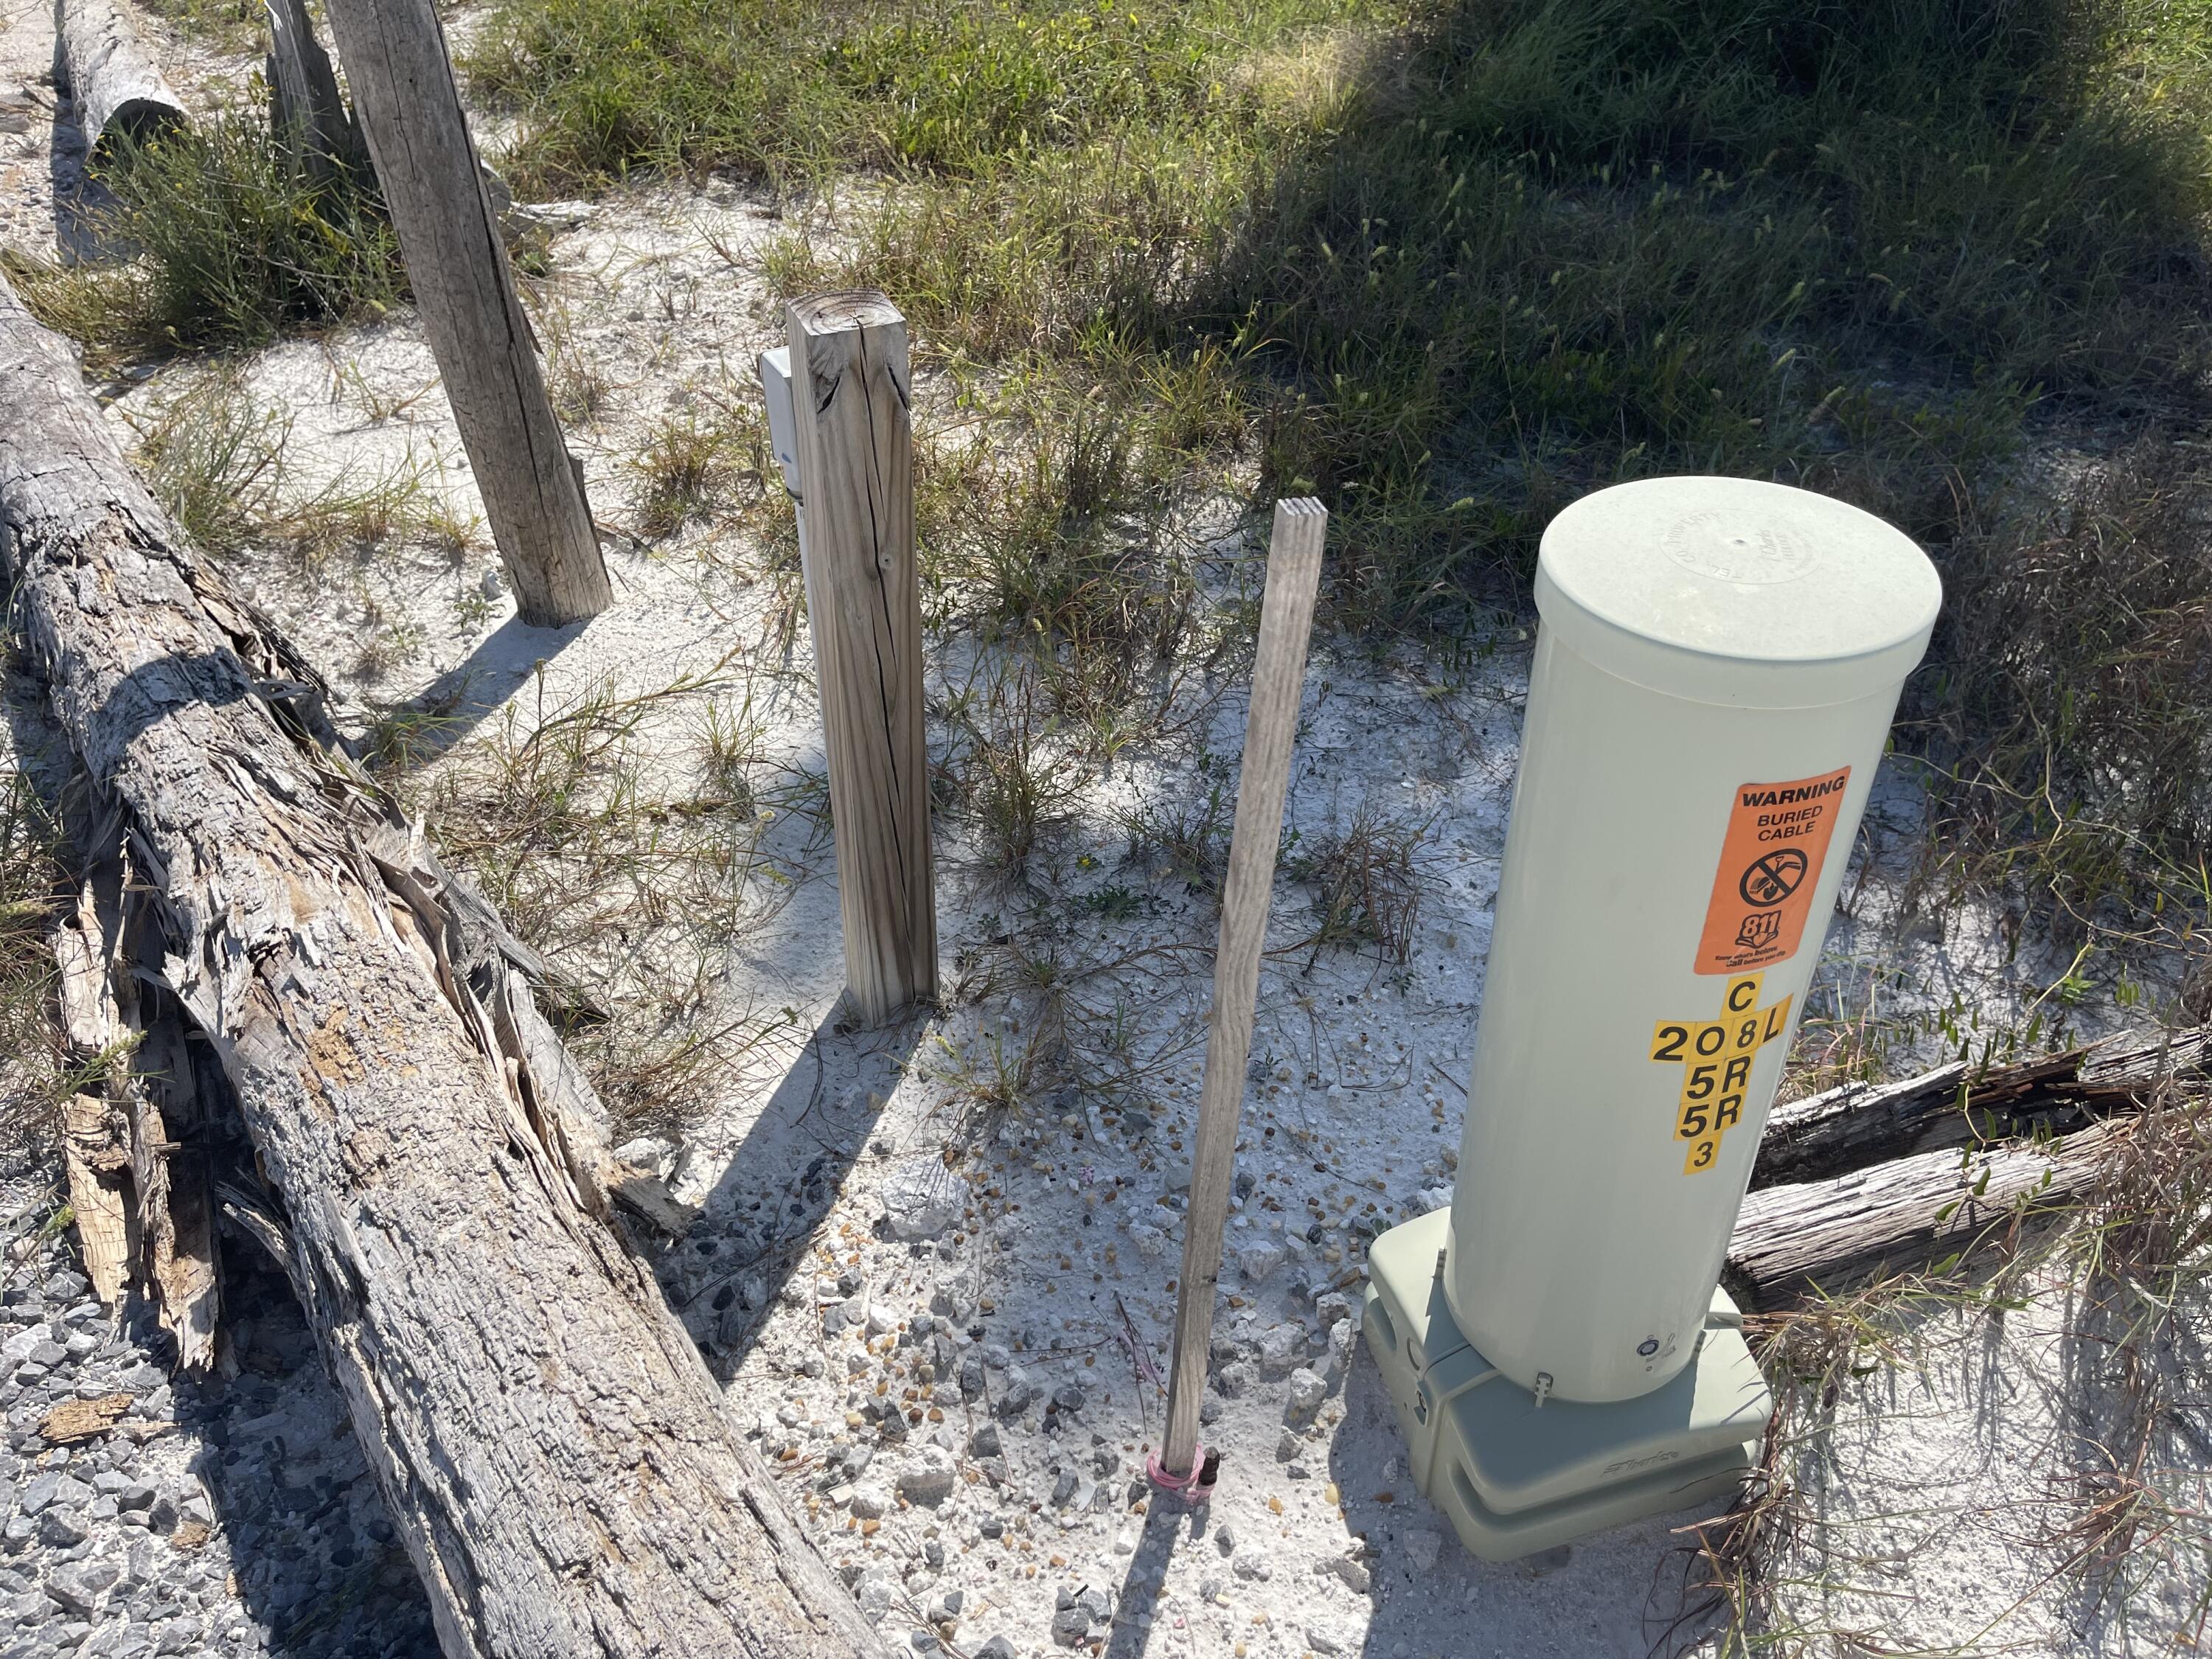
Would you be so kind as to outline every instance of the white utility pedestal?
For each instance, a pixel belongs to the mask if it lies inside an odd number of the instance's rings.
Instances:
[[[1729,478],[1647,480],[1599,491],[1563,511],[1545,532],[1535,587],[1540,625],[1453,1206],[1380,1236],[1371,1248],[1363,1325],[1413,1450],[1414,1478],[1478,1556],[1504,1560],[1633,1518],[1723,1495],[1749,1464],[1771,1403],[1717,1276],[1904,679],[1923,653],[1941,598],[1936,572],[1910,538],[1856,507],[1784,486]]]

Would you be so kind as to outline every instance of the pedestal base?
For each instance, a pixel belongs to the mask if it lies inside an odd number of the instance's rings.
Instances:
[[[1750,1468],[1772,1404],[1741,1333],[1741,1315],[1718,1288],[1691,1364],[1663,1387],[1631,1401],[1595,1406],[1553,1399],[1539,1407],[1530,1393],[1501,1376],[1469,1345],[1450,1317],[1438,1262],[1448,1236],[1449,1211],[1438,1211],[1380,1235],[1371,1246],[1361,1324],[1407,1442],[1415,1485],[1452,1522],[1465,1547],[1485,1560],[1507,1561],[1639,1518],[1724,1498]]]

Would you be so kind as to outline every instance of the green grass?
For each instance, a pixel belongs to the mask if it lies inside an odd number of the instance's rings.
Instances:
[[[106,361],[151,350],[261,343],[288,328],[379,317],[406,297],[397,242],[373,183],[343,174],[319,182],[283,149],[258,113],[219,113],[189,130],[138,143],[123,139],[95,177],[108,194],[88,212],[88,228],[117,259],[61,267],[11,254],[8,270],[35,314]]]
[[[2203,951],[2193,932],[2212,903],[2201,850],[2212,842],[2212,564],[2204,508],[2212,494],[2212,453],[2154,436],[2133,444],[2086,476],[2056,503],[2015,513],[1961,543],[1949,562],[1950,599],[1930,664],[1907,699],[1905,734],[1928,758],[1937,832],[1926,878],[1937,889],[2033,886],[2039,913],[2069,935],[2120,932],[2135,941]]]
[[[1061,709],[1103,729],[1188,636],[1192,561],[1162,505],[1191,487],[1319,494],[1331,504],[1330,615],[1355,635],[1451,635],[1487,608],[1519,606],[1541,525],[1575,495],[1626,477],[1689,470],[1774,477],[1854,500],[1923,539],[1960,594],[2010,594],[2027,531],[2015,483],[2025,444],[2053,432],[2203,427],[2212,187],[2212,7],[2131,0],[1832,4],[1609,0],[1212,0],[1201,4],[767,3],[732,12],[694,0],[502,0],[469,61],[476,89],[521,117],[513,170],[537,189],[590,188],[640,170],[732,169],[814,205],[763,265],[778,289],[881,286],[915,322],[921,360],[950,374],[975,453],[938,445],[944,494],[921,508],[940,618],[1036,645]],[[2112,800],[2114,769],[2188,749],[2212,700],[2153,665],[2107,672],[2048,626],[2018,643],[2040,666],[1935,674],[1906,738],[1954,783],[1943,810],[1975,832],[1976,880],[2020,850],[2039,875],[2035,796],[2065,820]],[[2157,802],[2132,803],[2060,861],[2085,904],[2177,887],[2159,872],[2191,866],[2203,799],[2197,765]],[[2135,611],[2169,610],[2173,566],[2142,557],[2106,584],[2099,640]],[[2024,732],[2136,726],[2051,791]],[[2005,661],[1963,620],[1940,649]],[[2119,701],[2151,682],[2159,701],[2137,714]]]
[[[220,116],[185,133],[121,149],[100,176],[115,197],[107,233],[140,255],[149,270],[149,320],[162,338],[184,345],[260,342],[289,325],[380,314],[404,295],[397,243],[371,182],[340,177],[320,185],[278,143],[264,120],[250,116]]]

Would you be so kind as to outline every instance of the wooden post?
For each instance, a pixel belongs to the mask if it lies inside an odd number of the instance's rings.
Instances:
[[[349,85],[398,236],[420,313],[525,623],[556,627],[597,614],[613,597],[580,477],[564,446],[465,118],[441,27],[429,0],[331,0],[327,9]]]
[[[1242,1101],[1280,830],[1327,520],[1327,511],[1316,500],[1277,501],[1217,953],[1214,993],[1195,1142],[1173,1342],[1166,1431],[1159,1464],[1172,1477],[1192,1476]]]
[[[903,319],[883,295],[846,292],[802,299],[787,308],[792,387],[807,532],[804,546],[805,589],[817,656],[833,814],[849,1006],[860,1023],[874,1025],[937,995],[936,930],[923,706],[921,620],[914,536],[908,354]]]
[[[270,32],[270,50],[264,62],[270,97],[271,125],[285,143],[319,177],[326,177],[334,167],[353,173],[365,184],[372,168],[364,143],[340,93],[331,62],[317,39],[305,0],[264,0]]]

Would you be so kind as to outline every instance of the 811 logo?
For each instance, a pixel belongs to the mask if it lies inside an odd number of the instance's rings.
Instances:
[[[1680,1064],[1684,1076],[1677,1103],[1675,1139],[1687,1144],[1683,1174],[1692,1175],[1714,1167],[1726,1131],[1741,1120],[1753,1059],[1766,1044],[1779,1040],[1788,1030],[1791,997],[1760,1006],[1763,973],[1735,975],[1725,983],[1721,1018],[1702,1022],[1662,1022],[1656,1024],[1650,1059],[1656,1063]]]

